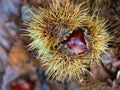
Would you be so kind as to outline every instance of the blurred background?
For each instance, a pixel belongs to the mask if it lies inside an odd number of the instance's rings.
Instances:
[[[72,81],[65,83],[67,82],[62,83],[58,81],[52,80],[47,80],[47,79],[44,73],[44,68],[41,68],[40,65],[39,61],[35,59],[34,55],[29,51],[28,50],[27,46],[29,42],[27,38],[22,36],[22,28],[25,28],[22,23],[26,20],[29,20],[28,12],[33,6],[36,7],[40,6],[43,7],[47,7],[48,3],[50,3],[50,0],[0,0],[0,90],[85,90],[85,89],[81,89],[79,84]],[[85,7],[88,7],[90,10],[90,14],[96,9],[100,9],[100,16],[105,18],[108,19],[110,27],[111,35],[114,34],[116,37],[114,44],[112,47],[115,47],[115,51],[116,49],[118,57],[120,55],[118,52],[120,49],[120,38],[118,37],[120,34],[120,1],[118,0],[84,0],[87,2]],[[79,3],[85,1],[83,0],[72,0],[76,3]],[[101,90],[110,90],[108,89],[98,89]],[[86,89],[86,90],[93,90],[89,88],[90,89]],[[120,69],[120,65],[119,63],[119,67]],[[116,89],[119,90],[120,90],[120,89]]]

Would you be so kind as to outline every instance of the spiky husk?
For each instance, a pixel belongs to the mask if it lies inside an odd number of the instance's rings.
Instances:
[[[31,22],[26,23],[28,27],[27,30],[28,34],[26,35],[29,36],[32,41],[29,45],[31,50],[36,50],[38,54],[38,57],[43,64],[43,66],[46,66],[47,68],[46,72],[49,78],[53,78],[65,80],[63,79],[69,79],[80,80],[82,75],[87,71],[87,68],[89,68],[92,60],[100,60],[101,58],[100,56],[105,53],[107,49],[108,51],[108,43],[110,40],[109,36],[106,30],[105,21],[100,19],[94,15],[92,16],[88,16],[87,13],[86,9],[82,8],[82,4],[76,5],[74,5],[71,1],[67,0],[61,3],[59,0],[56,0],[51,3],[47,9],[39,7],[39,8],[34,10],[37,13],[31,12],[32,18]],[[64,46],[61,42],[61,38],[64,40],[65,37],[74,30],[79,27],[80,28],[85,28],[87,29],[83,29],[85,33],[86,42],[87,42],[88,49],[87,53],[77,54],[70,54],[70,51],[68,47]]]
[[[120,48],[120,22],[119,21],[114,24],[111,24],[110,26],[110,30],[109,31],[112,37],[113,35],[114,37],[113,36],[114,39],[113,43],[112,43],[114,48],[118,49],[119,52]]]

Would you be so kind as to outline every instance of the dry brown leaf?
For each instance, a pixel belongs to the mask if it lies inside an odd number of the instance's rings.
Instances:
[[[32,67],[33,63],[25,64],[25,61],[29,59],[28,55],[27,55],[25,47],[20,44],[17,44],[13,46],[9,54],[9,58],[8,62],[11,66],[15,67],[13,66],[18,67],[22,67],[20,68],[28,67]]]

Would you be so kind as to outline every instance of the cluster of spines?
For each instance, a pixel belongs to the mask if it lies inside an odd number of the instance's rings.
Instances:
[[[59,0],[55,0],[49,5],[50,7],[46,9],[41,7],[36,10],[37,12],[35,13],[31,12],[32,16],[32,18],[31,22],[27,23],[28,28],[27,31],[28,32],[27,36],[29,36],[32,40],[32,41],[29,45],[31,50],[32,49],[36,49],[38,54],[38,56],[43,64],[43,66],[47,66],[46,74],[47,73],[50,79],[51,78],[62,78],[64,79],[68,77],[68,79],[72,79],[70,78],[77,80],[81,78],[81,74],[83,74],[87,69],[90,66],[91,60],[97,60],[101,59],[101,54],[104,54],[108,48],[108,43],[106,42],[110,41],[110,39],[108,33],[107,33],[105,24],[106,22],[101,20],[97,18],[95,18],[95,15],[91,16],[87,15],[86,10],[81,7],[83,5],[75,5],[68,0],[65,1],[61,3]],[[60,44],[61,43],[59,38],[60,36],[59,32],[64,29],[64,30],[68,30],[72,31],[79,27],[88,27],[89,30],[90,28],[90,40],[91,41],[87,42],[89,47],[89,45],[92,45],[88,48],[90,48],[90,52],[87,54],[83,55],[77,54],[79,55],[73,55],[72,58],[64,52],[59,52],[58,49],[54,48],[57,46],[57,48]]]

